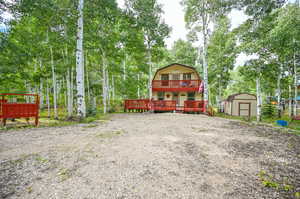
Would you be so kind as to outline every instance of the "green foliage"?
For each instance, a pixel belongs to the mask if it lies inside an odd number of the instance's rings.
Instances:
[[[219,17],[215,26],[215,29],[210,38],[210,42],[208,48],[209,82],[211,86],[211,90],[210,90],[212,97],[210,98],[215,99],[215,96],[219,96],[220,101],[223,94],[223,90],[226,88],[229,83],[231,77],[230,74],[231,70],[233,70],[237,53],[236,46],[236,38],[234,32],[230,32],[230,20],[224,16]]]
[[[264,104],[262,108],[262,116],[266,118],[272,118],[276,116],[277,110],[275,105],[269,104]]]
[[[178,39],[180,40],[175,41],[170,52],[170,59],[169,63],[178,63],[190,66],[195,66],[197,59],[198,55],[197,52],[197,48],[193,47],[191,42]]]

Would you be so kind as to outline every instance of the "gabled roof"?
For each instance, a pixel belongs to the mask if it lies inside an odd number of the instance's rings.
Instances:
[[[201,80],[201,78],[198,73],[196,69],[196,68],[182,64],[177,63],[173,63],[173,64],[168,65],[157,70],[154,76],[152,77],[155,78],[158,72],[172,66],[177,65],[187,68],[191,69],[195,71],[199,79]]]
[[[245,94],[253,96],[257,99],[256,95],[255,95],[248,93],[238,93],[236,94],[231,95],[224,101],[233,101],[234,100],[236,96],[240,95]]]

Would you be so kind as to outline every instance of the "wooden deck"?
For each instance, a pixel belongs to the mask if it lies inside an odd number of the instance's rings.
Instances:
[[[205,105],[204,101],[185,101],[184,106],[180,106],[176,105],[176,101],[172,100],[153,100],[151,101],[147,99],[142,99],[137,100],[125,100],[124,107],[124,111],[127,112],[142,112],[146,111],[165,112],[175,112],[173,111],[180,112],[186,112],[186,113],[190,112],[195,113],[199,113],[206,112]]]

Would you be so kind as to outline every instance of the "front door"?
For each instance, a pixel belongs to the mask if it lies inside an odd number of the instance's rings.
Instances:
[[[173,93],[173,95],[172,100],[176,101],[176,106],[180,106],[179,95],[178,93]]]
[[[245,116],[250,117],[251,115],[251,103],[247,103],[241,102],[239,104],[239,116]]]

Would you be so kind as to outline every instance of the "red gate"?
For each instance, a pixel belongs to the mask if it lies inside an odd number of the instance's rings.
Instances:
[[[38,126],[39,120],[39,96],[35,94],[17,94],[4,93],[0,94],[1,99],[0,102],[0,119],[2,119],[2,122],[5,127],[6,123],[6,120],[10,118],[29,118],[34,117],[35,119],[35,125]],[[10,103],[8,99],[5,99],[9,96],[31,96],[35,97],[35,102],[33,103],[25,103],[11,102]]]

